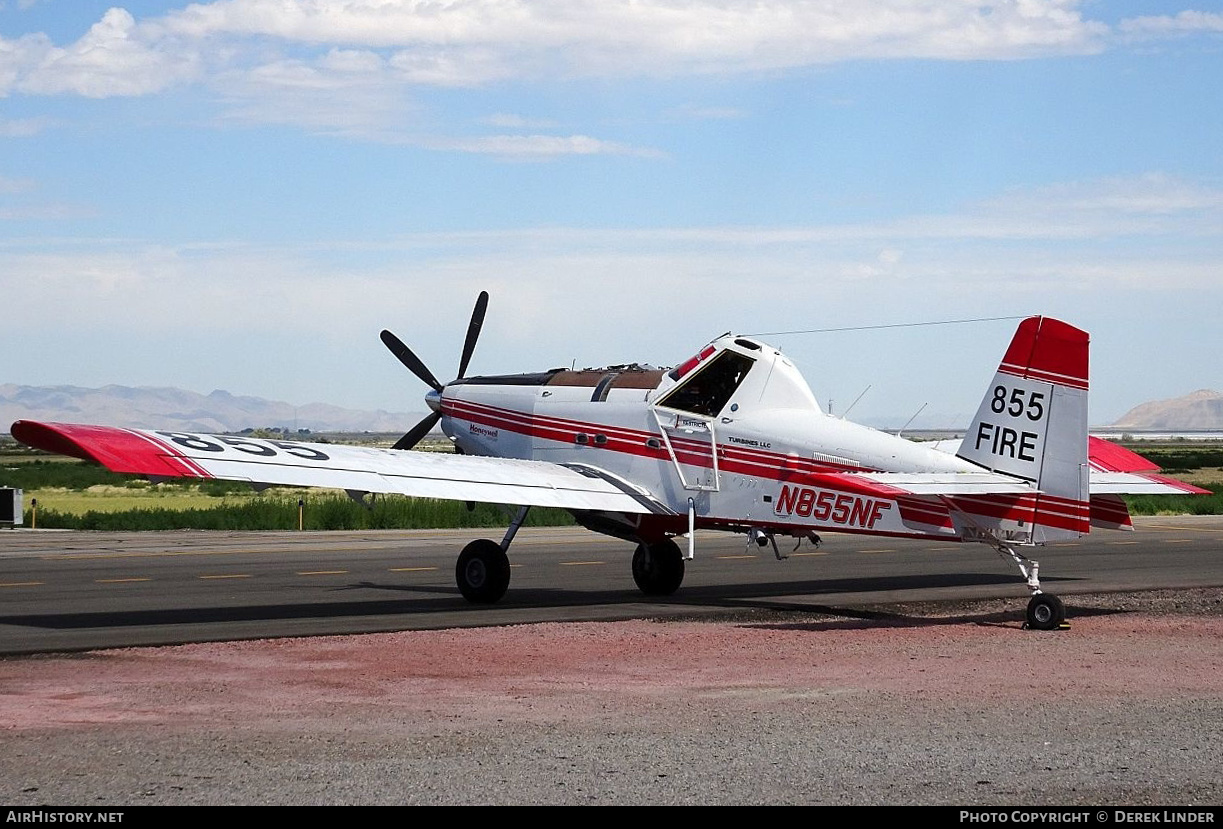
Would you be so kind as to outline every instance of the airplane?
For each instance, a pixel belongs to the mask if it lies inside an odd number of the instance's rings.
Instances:
[[[825,413],[797,368],[782,352],[752,336],[723,334],[671,369],[635,364],[493,376],[465,376],[487,311],[488,293],[482,291],[472,312],[456,377],[443,384],[399,338],[385,329],[380,338],[402,364],[431,388],[424,398],[431,412],[389,449],[21,420],[11,426],[12,437],[32,447],[97,462],[114,471],[158,479],[192,477],[342,489],[358,500],[373,492],[517,506],[503,539],[470,542],[458,556],[455,579],[461,594],[475,604],[496,603],[511,581],[508,551],[531,506],[563,507],[585,528],[636,544],[630,569],[640,591],[654,597],[676,593],[695,554],[696,529],[739,533],[784,560],[778,537],[819,545],[823,531],[982,543],[1016,564],[1031,594],[1024,627],[1046,631],[1066,626],[1064,604],[1040,587],[1039,564],[1021,551],[1087,534],[1092,527],[1133,531],[1123,494],[1208,493],[1200,488],[1156,474],[1159,468],[1129,450],[1087,434],[1089,334],[1060,320],[1035,315],[1021,321],[962,441],[917,442]],[[455,448],[454,454],[412,450],[438,423]]]

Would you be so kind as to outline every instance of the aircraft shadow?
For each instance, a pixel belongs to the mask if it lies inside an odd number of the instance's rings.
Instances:
[[[788,597],[870,593],[970,586],[1013,585],[1019,598],[1022,586],[1015,578],[996,574],[919,575],[756,583],[739,585],[700,585],[683,588],[670,597],[645,597],[636,589],[581,590],[569,588],[512,587],[500,603],[488,606],[470,605],[454,588],[361,582],[334,588],[335,592],[372,590],[419,594],[411,598],[375,599],[298,603],[44,613],[0,616],[0,625],[59,630],[225,624],[240,622],[360,619],[401,615],[439,614],[438,626],[479,625],[488,611],[623,606],[623,618],[642,616],[642,603],[669,608],[668,615],[694,608],[741,609],[752,606],[815,612],[820,606],[808,602],[783,600]],[[446,613],[466,612],[463,621],[447,620]]]
[[[1026,616],[1026,603],[1020,602],[1016,608],[1003,611],[962,612],[940,616],[873,611],[847,607],[811,606],[803,609],[808,613],[835,616],[841,618],[803,622],[752,623],[752,627],[776,630],[807,631],[812,632],[882,628],[930,627],[971,624],[982,626],[1015,627],[1023,624]],[[1076,608],[1068,601],[1066,609],[1068,623],[1076,618],[1122,614],[1126,610],[1097,608]]]

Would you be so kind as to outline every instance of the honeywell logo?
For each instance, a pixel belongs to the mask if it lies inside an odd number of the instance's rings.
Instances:
[[[496,440],[499,435],[499,430],[493,429],[476,424],[469,424],[469,433],[492,440]]]

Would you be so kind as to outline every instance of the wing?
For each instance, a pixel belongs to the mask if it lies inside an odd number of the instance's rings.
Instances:
[[[355,492],[391,493],[422,497],[611,512],[673,514],[671,510],[643,489],[596,467],[474,456],[177,432],[140,430],[72,424],[17,421],[10,430],[14,438],[36,448],[100,463],[112,471],[158,478],[192,477],[237,480],[270,485],[337,488]]]

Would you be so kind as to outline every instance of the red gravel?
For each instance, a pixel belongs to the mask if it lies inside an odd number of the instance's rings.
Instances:
[[[573,623],[204,644],[12,660],[1,663],[0,727],[8,730],[83,726],[87,724],[283,721],[299,726],[314,717],[332,722],[345,709],[410,707],[416,713],[423,698],[435,715],[475,712],[484,719],[600,716],[610,708],[635,708],[650,698],[788,693],[866,689],[944,700],[957,696],[1013,702],[1050,689],[1092,697],[1223,694],[1223,618],[1121,614],[1074,618],[1071,630],[1053,633],[1021,632],[1019,622],[979,613],[976,617],[896,622],[776,617],[772,621]]]
[[[1143,594],[1140,611],[1113,612],[1140,601],[1132,597],[1070,597],[1071,630],[1048,633],[1020,630],[1021,606],[1001,601],[909,613],[868,621],[809,616],[745,615],[737,620],[554,624],[177,646],[0,661],[0,726],[8,747],[0,771],[13,785],[33,775],[41,780],[17,791],[0,788],[0,798],[13,804],[82,793],[50,784],[75,739],[139,745],[141,740],[171,734],[213,734],[235,752],[252,734],[269,741],[308,734],[410,740],[416,735],[499,732],[511,727],[558,729],[580,735],[614,726],[649,736],[742,722],[745,710],[764,720],[815,700],[859,724],[873,709],[903,721],[898,700],[917,717],[964,717],[991,711],[1010,723],[1043,700],[1073,700],[1077,713],[1124,704],[1127,712],[1190,704],[1223,711],[1223,623],[1217,591],[1190,593]],[[231,790],[155,802],[252,802]],[[76,754],[70,766],[77,777],[107,776]],[[320,802],[298,792],[260,802]],[[795,802],[788,795],[761,796],[737,802]],[[233,762],[220,747],[211,775]],[[505,802],[549,802],[542,795],[525,794]],[[347,793],[340,802],[379,802],[376,798]],[[131,794],[119,793],[115,802],[130,802]]]

